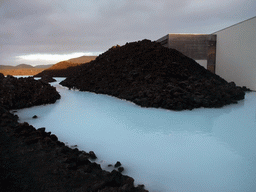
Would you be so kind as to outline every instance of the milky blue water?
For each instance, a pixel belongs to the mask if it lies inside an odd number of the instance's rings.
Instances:
[[[247,93],[245,99],[237,104],[233,104],[219,109],[207,109],[203,108],[178,112],[162,109],[142,108],[129,102],[105,95],[69,90],[56,83],[52,83],[61,94],[61,99],[54,104],[23,109],[17,112],[21,122],[26,121],[37,128],[46,127],[46,131],[50,131],[58,136],[59,140],[64,142],[71,146],[76,144],[80,150],[94,151],[102,168],[112,171],[107,165],[120,161],[125,169],[124,174],[135,178],[135,184],[144,184],[149,191],[196,192],[251,192],[256,191],[256,92]],[[37,115],[38,119],[32,119],[33,115]]]

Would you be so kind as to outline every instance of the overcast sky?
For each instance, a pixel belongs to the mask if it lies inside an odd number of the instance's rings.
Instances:
[[[169,33],[211,33],[250,18],[256,16],[256,0],[72,0],[25,0],[0,0],[0,65],[17,65],[23,63],[34,65],[41,64],[52,64],[70,57],[77,57],[83,55],[97,55],[104,52],[112,46],[117,44],[124,45],[125,43],[145,39],[155,40]]]

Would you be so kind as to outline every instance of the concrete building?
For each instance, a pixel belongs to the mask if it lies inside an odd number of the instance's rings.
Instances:
[[[159,42],[164,46],[166,47],[175,49],[179,51],[185,55],[197,61],[198,63],[206,68],[212,72],[215,73],[215,69],[216,47],[216,35],[212,34],[167,34],[167,35],[157,40]]]
[[[247,20],[213,33],[217,35],[216,63],[216,69],[215,73],[222,77],[228,82],[233,81],[240,86],[245,86],[253,90],[256,90],[256,17]]]
[[[240,86],[245,86],[253,90],[256,90],[256,17],[252,18],[210,34],[169,34],[157,40],[159,42],[163,45],[169,48],[173,48],[194,59],[200,64],[212,72],[220,76],[229,82],[233,81]]]

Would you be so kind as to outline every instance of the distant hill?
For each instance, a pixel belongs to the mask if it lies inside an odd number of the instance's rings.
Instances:
[[[4,65],[0,65],[0,70],[5,69],[13,69],[14,67],[15,66]]]
[[[6,65],[0,65],[0,70],[3,69],[21,69],[36,68],[41,68],[45,69],[50,67],[54,64],[42,65],[36,65],[35,67],[31,65],[25,64],[20,64],[16,66]]]
[[[16,66],[6,65],[0,65],[0,69],[21,69],[34,68],[33,66],[26,64],[20,64]]]
[[[63,61],[59,62],[55,64],[46,70],[55,70],[66,69],[66,68],[78,65],[80,65],[80,63],[74,63],[67,61]]]
[[[91,62],[89,61],[96,60],[94,59],[98,56],[80,56],[82,57],[74,58],[67,60],[68,62],[75,63],[80,63],[78,64],[84,63]]]
[[[12,76],[19,75],[33,75],[37,74],[41,72],[47,68],[51,67],[53,65],[39,65],[34,67],[30,65],[26,64],[20,64],[16,66],[4,65],[0,65],[0,73],[4,74],[5,76],[8,75],[14,75]]]
[[[36,65],[35,67],[27,64],[20,64],[16,66],[4,65],[0,65],[0,73],[2,73],[5,75],[34,75],[38,77],[41,77],[42,75],[46,75],[54,77],[67,77],[72,71],[76,71],[77,69],[78,68],[74,68],[67,70],[69,71],[65,70],[70,67],[75,67],[84,63],[87,63],[95,59],[98,56],[80,56],[82,57],[74,58],[70,59],[66,61],[62,61],[53,65],[54,64],[42,65]]]
[[[54,65],[55,64],[50,64],[46,65],[37,65],[33,67],[36,68],[46,69]]]
[[[59,62],[47,69],[33,76],[38,77],[47,76],[56,77],[66,77],[70,75],[79,70],[80,66],[81,65],[89,62],[96,59],[95,58],[98,56],[81,56],[83,57],[74,58],[64,61]]]
[[[26,64],[20,64],[16,66],[15,65],[14,69],[22,69],[35,68],[33,66]]]

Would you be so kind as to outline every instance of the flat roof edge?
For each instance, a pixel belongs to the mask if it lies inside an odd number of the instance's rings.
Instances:
[[[256,16],[253,17],[245,20],[244,20],[235,24],[229,26],[217,31],[216,31],[211,34],[214,34],[218,32],[222,31],[235,26],[240,24],[244,22],[247,22],[248,21],[256,18]]]
[[[214,34],[207,34],[203,33],[205,34],[195,33],[168,33],[168,35],[216,35]]]

